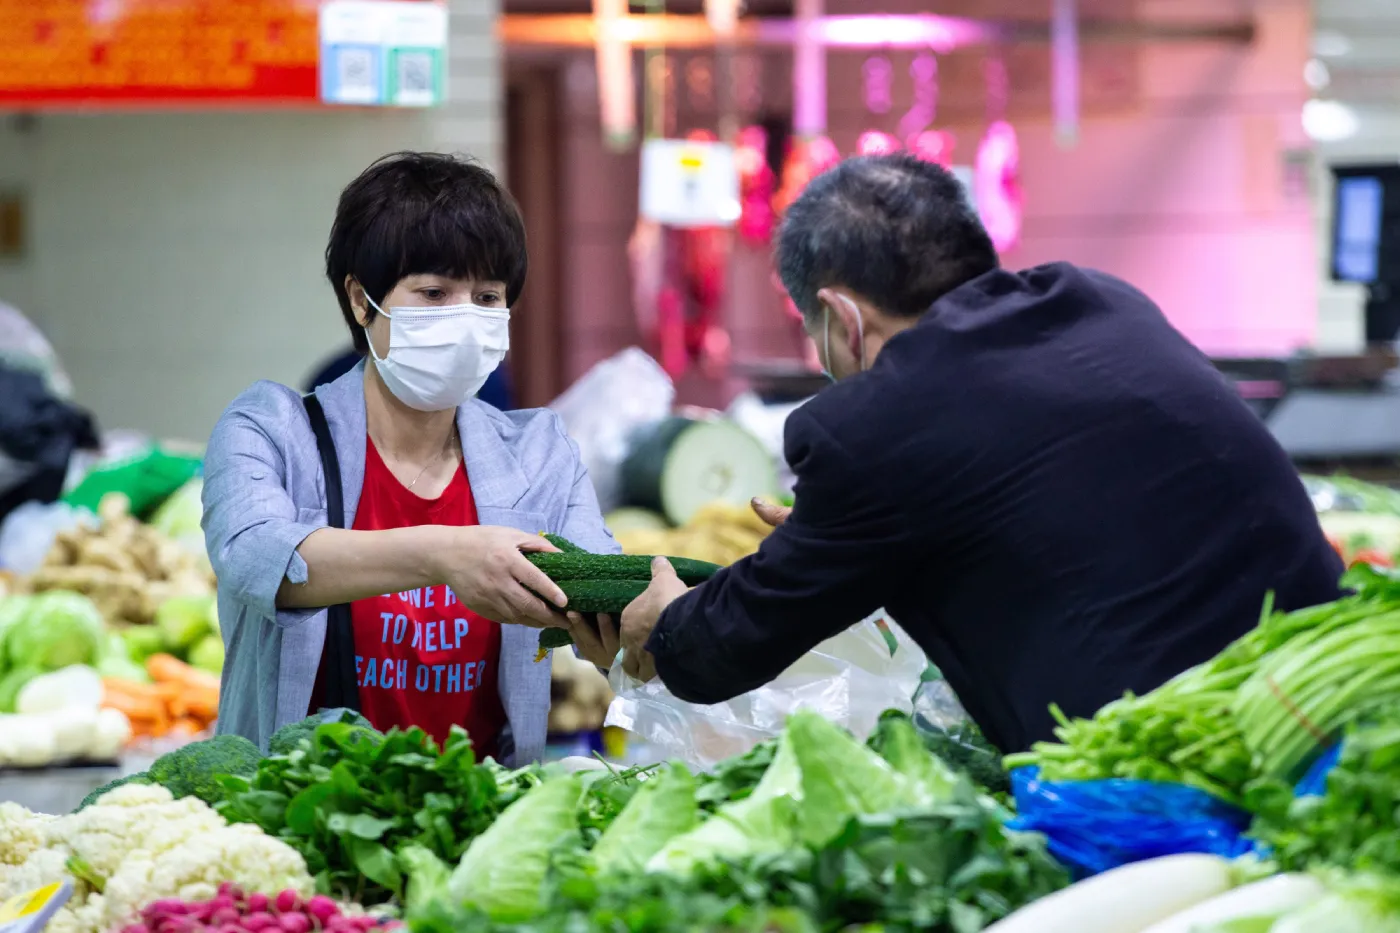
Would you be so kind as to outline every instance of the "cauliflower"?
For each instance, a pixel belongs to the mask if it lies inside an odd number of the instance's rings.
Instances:
[[[203,900],[214,896],[220,883],[230,880],[249,890],[271,893],[290,887],[308,896],[314,888],[300,853],[249,824],[231,825],[196,797],[175,800],[167,789],[156,785],[126,784],[100,797],[95,804],[65,817],[43,819],[20,808],[0,807],[0,843],[26,853],[0,876],[0,899],[76,875],[73,896],[51,920],[47,933],[100,933],[130,923],[144,906],[163,897]]]
[[[56,818],[52,816],[33,813],[21,806],[11,802],[0,802],[0,892],[6,888],[5,880],[11,870],[25,862],[35,851],[45,846],[45,826]]]

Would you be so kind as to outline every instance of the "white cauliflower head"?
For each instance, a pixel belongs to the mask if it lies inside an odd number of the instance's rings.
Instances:
[[[44,847],[46,843],[46,827],[57,817],[34,813],[13,802],[0,802],[0,893],[6,889],[5,878],[9,870],[24,863],[34,851]]]
[[[300,853],[248,824],[231,825],[197,798],[174,799],[168,790],[154,785],[129,784],[116,788],[82,811],[64,817],[26,821],[21,819],[28,811],[0,807],[0,846],[11,840],[15,852],[28,852],[14,867],[0,858],[0,895],[19,893],[64,879],[76,870],[77,875],[71,900],[50,921],[47,933],[103,933],[132,921],[147,904],[166,897],[201,901],[214,896],[220,884],[229,880],[250,891],[274,893],[288,887],[308,896],[314,887]]]

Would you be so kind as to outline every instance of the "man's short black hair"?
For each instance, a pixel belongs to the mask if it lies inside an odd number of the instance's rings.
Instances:
[[[864,296],[888,314],[911,317],[923,314],[937,299],[961,285],[1000,266],[997,251],[965,195],[962,185],[948,170],[907,154],[849,158],[811,181],[799,197],[789,206],[777,240],[776,258],[778,273],[793,302],[809,319],[819,311],[818,290],[842,285]]]
[[[355,319],[345,284],[347,275],[355,279],[378,305],[405,276],[424,274],[505,282],[507,307],[514,304],[524,285],[528,263],[524,225],[516,202],[490,171],[470,159],[438,153],[398,152],[377,160],[341,193],[326,252],[326,272],[358,351],[368,352],[367,336]]]

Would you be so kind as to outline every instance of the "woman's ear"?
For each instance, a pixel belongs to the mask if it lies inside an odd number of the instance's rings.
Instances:
[[[362,327],[367,327],[374,316],[369,308],[366,294],[360,283],[348,274],[344,281],[344,287],[354,316],[358,324]]]

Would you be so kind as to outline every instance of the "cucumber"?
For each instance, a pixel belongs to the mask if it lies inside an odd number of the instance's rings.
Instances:
[[[641,555],[606,555],[571,552],[548,553],[542,552],[526,553],[527,559],[563,588],[563,581],[623,581],[650,580],[652,557]],[[703,561],[668,557],[679,578],[688,585],[693,586],[706,581],[720,569],[719,565]]]
[[[626,504],[661,512],[672,524],[683,527],[702,506],[718,500],[746,507],[753,497],[772,497],[778,489],[778,472],[774,460],[756,437],[731,422],[720,420],[700,421],[674,416],[658,424],[633,447],[621,468],[621,491]]]
[[[569,553],[589,553],[585,549],[574,543],[558,535],[543,532],[539,535],[562,552]]]
[[[571,634],[567,629],[553,628],[541,629],[539,640],[539,651],[542,652],[570,646],[574,643]]]

